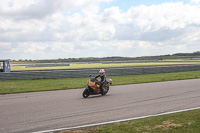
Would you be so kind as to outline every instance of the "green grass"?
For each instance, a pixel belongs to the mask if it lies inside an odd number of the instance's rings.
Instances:
[[[200,61],[199,63],[197,62],[149,62],[145,63],[111,63],[107,64],[97,63],[93,63],[85,64],[87,63],[75,64],[70,64],[70,66],[62,66],[46,67],[27,67],[27,68],[24,66],[15,66],[11,67],[12,72],[13,71],[22,70],[41,70],[52,69],[50,70],[57,69],[79,69],[84,68],[82,69],[87,68],[106,68],[123,67],[128,67],[145,66],[153,66],[170,65],[174,65],[191,64],[200,64]]]
[[[69,78],[65,79],[52,79],[32,80],[25,80],[5,81],[0,81],[0,94],[7,94],[16,93],[31,92],[43,91],[60,90],[70,89],[81,88],[85,88],[86,86],[87,80],[90,78]],[[119,76],[114,76],[106,77],[113,79],[113,85],[135,84],[142,83],[154,82],[167,81],[178,80],[191,79],[200,78],[200,71],[193,71],[189,72],[185,72],[171,73],[153,74],[141,75]]]
[[[0,81],[0,94],[8,94],[15,93],[32,92],[43,91],[60,90],[76,88],[80,88],[85,87],[87,82],[88,78],[69,78],[67,79],[44,79],[38,80],[40,79],[32,80],[24,80],[6,81]]]
[[[166,115],[153,117],[137,120],[126,122],[109,125],[98,127],[90,131],[90,132],[95,133],[199,133],[200,131],[200,109],[196,110],[195,110],[184,112]]]

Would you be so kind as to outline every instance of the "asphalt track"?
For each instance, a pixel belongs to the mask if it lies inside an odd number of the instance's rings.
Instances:
[[[0,95],[0,133],[10,133],[17,132],[21,133],[26,132],[34,132],[54,129],[78,126],[109,121],[145,116],[155,114],[198,107],[200,107],[200,79],[193,79],[191,80],[184,80],[164,82],[150,83],[128,85],[116,86],[111,86],[110,90],[106,96],[91,96],[86,99],[82,99],[82,93],[84,89],[79,89],[55,91],[28,93],[17,94]]]

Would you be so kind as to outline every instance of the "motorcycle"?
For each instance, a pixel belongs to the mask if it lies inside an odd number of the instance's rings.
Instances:
[[[86,98],[90,95],[95,95],[99,94],[104,95],[109,91],[109,85],[112,84],[112,79],[106,79],[106,81],[102,84],[104,89],[104,92],[102,92],[100,86],[101,88],[101,85],[100,80],[99,82],[96,78],[92,78],[90,74],[90,78],[87,83],[87,88],[84,88],[86,89],[82,92],[84,93],[82,94],[84,98]]]

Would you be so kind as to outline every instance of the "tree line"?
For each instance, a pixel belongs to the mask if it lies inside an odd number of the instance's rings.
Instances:
[[[16,63],[55,63],[72,62],[92,62],[109,61],[116,61],[133,60],[156,60],[173,59],[193,59],[200,58],[200,51],[196,51],[198,52],[188,53],[177,53],[170,55],[171,54],[165,55],[150,56],[132,57],[122,57],[118,56],[108,57],[94,57],[76,58],[67,58],[61,59],[63,58],[55,59],[49,59],[37,60],[25,59],[15,60],[11,60],[11,62]]]

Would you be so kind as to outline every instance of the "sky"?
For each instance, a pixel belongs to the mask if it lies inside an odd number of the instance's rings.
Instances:
[[[200,51],[200,0],[117,0],[0,0],[0,59],[9,59],[13,60],[26,59],[33,59],[31,60],[44,59],[72,58],[93,57],[108,57],[115,56],[130,57],[149,56],[170,54],[179,53],[187,53]]]

